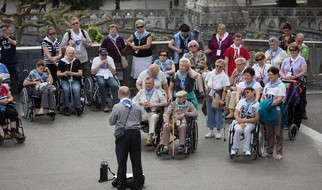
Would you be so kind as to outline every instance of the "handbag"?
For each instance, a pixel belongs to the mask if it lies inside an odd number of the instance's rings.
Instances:
[[[213,91],[213,94],[215,95],[211,96],[209,95],[211,90],[209,90],[208,99],[210,99],[209,96],[211,97],[211,107],[214,108],[218,108],[222,109],[224,108],[224,104],[223,100],[220,99],[220,98],[222,94],[222,91],[220,94],[220,91],[218,92],[219,100],[216,96],[216,90],[214,88],[214,82],[215,82],[213,78],[213,84],[212,82],[213,89],[212,87]]]
[[[119,50],[119,49],[113,40],[111,40],[119,54],[121,58],[121,62],[122,68],[124,68],[128,67],[128,62],[125,56],[123,56]]]
[[[130,107],[128,113],[124,124],[123,127],[121,127],[115,130],[114,135],[116,141],[120,139],[125,135],[124,130],[126,124],[130,113],[132,107]]]

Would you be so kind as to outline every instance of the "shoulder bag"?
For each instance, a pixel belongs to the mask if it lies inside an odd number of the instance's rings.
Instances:
[[[210,93],[208,95],[209,100],[211,100],[211,107],[214,108],[218,108],[223,109],[224,106],[223,106],[219,105],[221,104],[223,105],[223,101],[219,98],[218,100],[216,97],[216,90],[214,88],[214,84],[215,80],[213,79],[212,81],[213,91],[213,95],[209,95]],[[219,92],[219,97],[221,97],[222,93],[221,94],[219,90],[218,94]],[[211,91],[210,89],[209,92]],[[214,76],[212,77],[214,78]]]
[[[122,55],[119,49],[113,40],[111,40],[119,54],[121,58],[122,69],[123,68],[127,68],[128,66],[128,62],[125,56]]]
[[[114,135],[115,136],[115,140],[118,140],[122,138],[125,134],[124,135],[125,126],[127,122],[132,106],[131,108],[130,106],[129,111],[128,113],[123,127],[121,127],[115,130]]]

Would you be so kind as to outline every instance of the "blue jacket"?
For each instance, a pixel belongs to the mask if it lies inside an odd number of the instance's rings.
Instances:
[[[270,107],[273,101],[271,100],[262,100],[260,103],[259,107],[260,121],[263,125],[272,125],[277,126],[278,122],[277,111],[276,107]],[[280,107],[281,111],[281,116],[282,118],[281,123],[282,121],[281,126],[283,129],[286,122],[285,111],[283,102],[278,105]]]

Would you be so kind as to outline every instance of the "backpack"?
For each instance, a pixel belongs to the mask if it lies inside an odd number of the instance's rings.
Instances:
[[[68,31],[67,29],[68,36],[68,38],[67,43],[71,38],[71,29],[70,29]],[[86,39],[85,31],[82,29],[81,28],[81,32],[84,38]]]

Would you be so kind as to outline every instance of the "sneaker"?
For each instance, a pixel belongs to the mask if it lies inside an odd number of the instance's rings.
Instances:
[[[302,115],[302,119],[307,120],[308,118],[306,113],[303,113]]]
[[[216,132],[218,133],[215,133],[215,138],[217,139],[221,139],[222,138],[222,134],[220,132]]]
[[[161,154],[168,154],[168,150],[169,152],[168,147],[169,146],[164,146],[162,150],[161,149]]]
[[[232,147],[230,154],[232,155],[236,155],[237,153],[237,149],[233,149]]]
[[[76,108],[76,112],[77,116],[80,116],[82,114],[82,110],[80,108]]]
[[[210,139],[208,138],[213,138],[215,136],[213,132],[214,131],[212,131],[208,132],[205,136],[205,138]]]
[[[12,129],[10,134],[11,138],[15,138],[18,139],[23,137],[21,133],[19,133],[16,129]]]
[[[178,153],[181,154],[185,152],[185,145],[179,145],[178,148]]]
[[[265,152],[266,153],[262,154],[262,157],[266,158],[267,157],[272,157],[273,155],[274,154],[270,154]]]
[[[280,160],[284,157],[280,154],[277,154],[275,157],[276,160]]]
[[[70,109],[67,107],[65,107],[63,113],[63,115],[68,116],[70,116]]]
[[[11,137],[10,136],[9,129],[7,128],[5,129],[3,129],[4,135],[4,139],[10,139]]]
[[[251,151],[249,150],[245,150],[244,153],[245,156],[251,156]]]
[[[35,115],[44,115],[45,113],[43,108],[40,108],[37,114]]]

